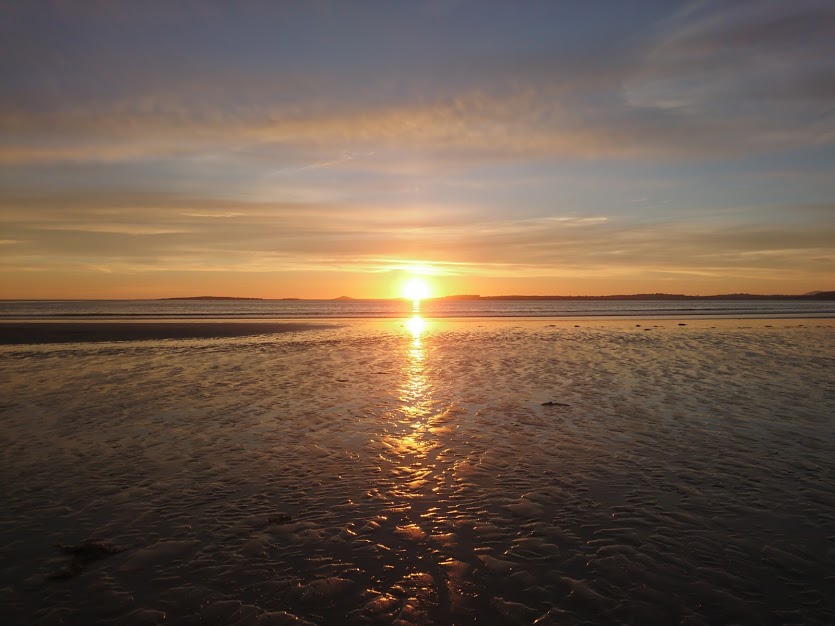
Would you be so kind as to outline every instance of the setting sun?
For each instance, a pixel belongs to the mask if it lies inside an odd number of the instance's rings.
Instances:
[[[413,278],[404,283],[402,290],[403,297],[414,301],[418,301],[429,297],[430,293],[430,289],[428,284],[423,278]]]

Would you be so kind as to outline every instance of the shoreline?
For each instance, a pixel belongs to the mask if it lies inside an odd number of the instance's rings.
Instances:
[[[29,345],[67,343],[88,343],[149,340],[227,338],[337,328],[338,325],[297,322],[187,322],[179,321],[169,322],[159,321],[137,322],[97,322],[42,321],[12,322],[0,321],[0,345]]]
[[[292,332],[335,329],[353,325],[400,325],[417,316],[429,327],[454,327],[487,324],[516,324],[556,326],[586,329],[608,327],[621,327],[625,330],[643,330],[687,327],[695,329],[727,327],[744,322],[760,328],[835,328],[835,317],[796,316],[715,316],[701,315],[679,316],[560,316],[478,316],[434,317],[415,313],[396,317],[355,317],[273,320],[248,320],[237,318],[207,321],[200,320],[164,319],[124,321],[120,320],[0,320],[0,346],[45,345],[54,344],[203,339],[223,339]],[[772,326],[776,321],[792,324],[788,326]],[[661,325],[666,321],[670,326]]]
[[[639,311],[615,314],[582,312],[556,314],[527,312],[523,314],[484,313],[468,314],[459,311],[446,315],[423,311],[408,310],[403,312],[372,315],[366,313],[310,316],[306,317],[295,316],[229,315],[210,315],[202,316],[190,314],[175,315],[143,314],[67,314],[36,316],[0,316],[0,324],[40,324],[44,323],[67,324],[113,324],[117,323],[132,324],[188,324],[211,323],[221,324],[238,323],[275,324],[284,323],[307,323],[351,321],[396,320],[418,316],[428,320],[476,320],[481,319],[504,320],[555,320],[560,321],[608,319],[615,320],[653,319],[657,320],[704,319],[835,319],[835,311],[776,312],[752,313],[741,312],[726,313],[688,311],[679,313],[669,312],[650,313]]]

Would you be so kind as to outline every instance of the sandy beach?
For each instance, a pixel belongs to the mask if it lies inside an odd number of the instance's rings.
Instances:
[[[835,558],[835,439],[835,320],[423,320],[415,319],[295,325],[213,324],[118,324],[49,326],[49,334],[74,343],[45,343],[27,335],[34,324],[5,325],[0,336],[29,336],[29,344],[0,346],[0,454],[3,466],[0,589],[6,623],[23,624],[785,624],[830,624],[835,611],[831,592]]]

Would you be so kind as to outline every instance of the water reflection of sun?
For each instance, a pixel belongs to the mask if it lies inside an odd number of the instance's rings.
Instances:
[[[426,329],[426,322],[420,315],[416,314],[406,321],[406,326],[413,337],[413,346],[419,348],[420,344],[421,336]]]
[[[399,505],[404,516],[402,526],[398,526],[398,532],[423,535],[427,531],[426,524],[431,516],[425,511],[417,516],[409,512],[420,499],[431,499],[436,488],[434,481],[436,462],[433,451],[441,446],[431,431],[437,408],[431,371],[432,339],[428,332],[430,323],[416,313],[412,317],[403,321],[404,337],[402,369],[402,380],[399,392],[400,405],[397,411],[398,419],[396,424],[392,424],[391,452],[396,464],[397,486],[391,490],[391,495]]]
[[[403,404],[403,411],[410,419],[417,420],[412,427],[419,427],[421,417],[425,417],[429,410],[429,382],[425,370],[425,361],[424,348],[422,342],[422,336],[426,329],[426,322],[420,315],[416,314],[406,321],[405,325],[412,337],[412,341],[407,351],[404,366],[406,377],[401,397]]]

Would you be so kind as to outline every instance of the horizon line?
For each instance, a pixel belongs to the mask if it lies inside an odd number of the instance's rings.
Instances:
[[[660,292],[627,294],[584,295],[572,294],[568,295],[550,294],[517,294],[495,295],[465,294],[451,294],[443,296],[421,298],[420,301],[426,301],[498,299],[511,300],[540,299],[579,299],[583,300],[594,299],[667,299],[730,298],[734,297],[747,298],[784,298],[795,299],[835,298],[835,290],[817,290],[800,294],[765,294],[741,292],[710,294],[687,294]],[[57,302],[80,301],[211,301],[215,300],[226,301],[234,300],[253,301],[413,301],[405,297],[384,297],[376,298],[341,296],[316,298],[284,297],[209,296],[197,296],[149,297],[97,298],[52,298],[48,297],[38,298],[0,298],[0,302],[39,302],[52,301]]]

